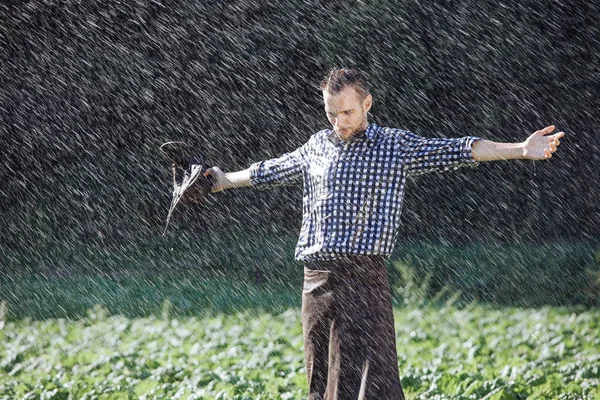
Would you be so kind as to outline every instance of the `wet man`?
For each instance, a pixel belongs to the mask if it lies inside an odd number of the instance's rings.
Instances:
[[[366,120],[372,104],[372,98],[363,72],[353,69],[333,69],[321,83],[326,115],[332,127],[316,133],[301,147],[280,157],[256,163],[242,171],[226,173],[214,166],[207,172],[216,178],[214,192],[236,187],[253,186],[260,188],[303,182],[303,222],[294,257],[304,265],[304,282],[302,296],[302,318],[309,399],[346,400],[364,399],[375,400],[404,399],[399,376],[391,299],[384,261],[391,254],[400,222],[406,177],[431,171],[447,171],[484,161],[516,159],[548,160],[556,150],[564,133],[549,135],[554,129],[554,125],[535,132],[522,143],[496,143],[476,137],[450,138],[425,138],[401,129],[381,127]]]

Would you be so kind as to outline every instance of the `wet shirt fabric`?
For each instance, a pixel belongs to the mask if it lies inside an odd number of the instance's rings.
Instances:
[[[333,130],[324,130],[315,134],[301,147],[280,157],[255,163],[250,166],[250,180],[252,185],[262,189],[282,185],[287,185],[303,181],[303,221],[294,257],[299,261],[335,260],[350,255],[377,255],[389,257],[394,245],[399,225],[406,178],[412,175],[433,171],[443,172],[467,165],[477,165],[471,154],[472,143],[481,138],[471,136],[460,138],[425,138],[405,130],[381,127],[373,123],[369,125],[364,133],[350,141],[342,141]]]

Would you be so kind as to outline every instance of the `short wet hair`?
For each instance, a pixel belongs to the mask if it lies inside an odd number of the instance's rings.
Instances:
[[[335,68],[330,70],[328,74],[323,79],[321,82],[320,87],[323,91],[326,91],[330,94],[335,95],[342,91],[345,87],[350,86],[354,88],[359,93],[363,99],[370,94],[369,84],[365,73],[355,68]]]

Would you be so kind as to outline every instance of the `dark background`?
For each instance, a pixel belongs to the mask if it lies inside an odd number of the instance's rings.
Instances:
[[[207,204],[178,210],[166,238],[160,238],[170,198],[170,172],[157,147],[166,140],[185,140],[203,149],[211,163],[227,171],[245,169],[252,163],[296,149],[315,132],[328,127],[317,83],[331,66],[356,66],[368,72],[373,86],[372,122],[411,130],[424,136],[478,136],[497,141],[521,141],[534,131],[551,124],[567,133],[557,154],[549,161],[522,161],[489,163],[443,175],[431,174],[413,179],[407,190],[400,241],[419,239],[461,245],[477,242],[536,244],[562,242],[597,243],[600,236],[600,157],[598,150],[600,55],[599,6],[593,2],[497,1],[352,1],[348,2],[304,1],[259,2],[253,1],[33,1],[0,4],[0,242],[5,255],[3,272],[27,267],[36,270],[51,249],[89,246],[106,251],[180,241],[257,240],[269,235],[294,236],[299,231],[301,214],[301,187],[260,191],[244,188],[214,195]],[[293,254],[293,246],[285,245],[282,252]],[[25,264],[15,261],[23,254],[28,254]]]

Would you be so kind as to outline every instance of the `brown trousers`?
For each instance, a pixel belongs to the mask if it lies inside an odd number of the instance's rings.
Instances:
[[[392,308],[387,274],[383,257],[352,256],[340,261],[312,262],[305,264],[302,300],[302,319],[305,349],[305,358],[310,400],[404,400],[404,395],[400,384]]]

